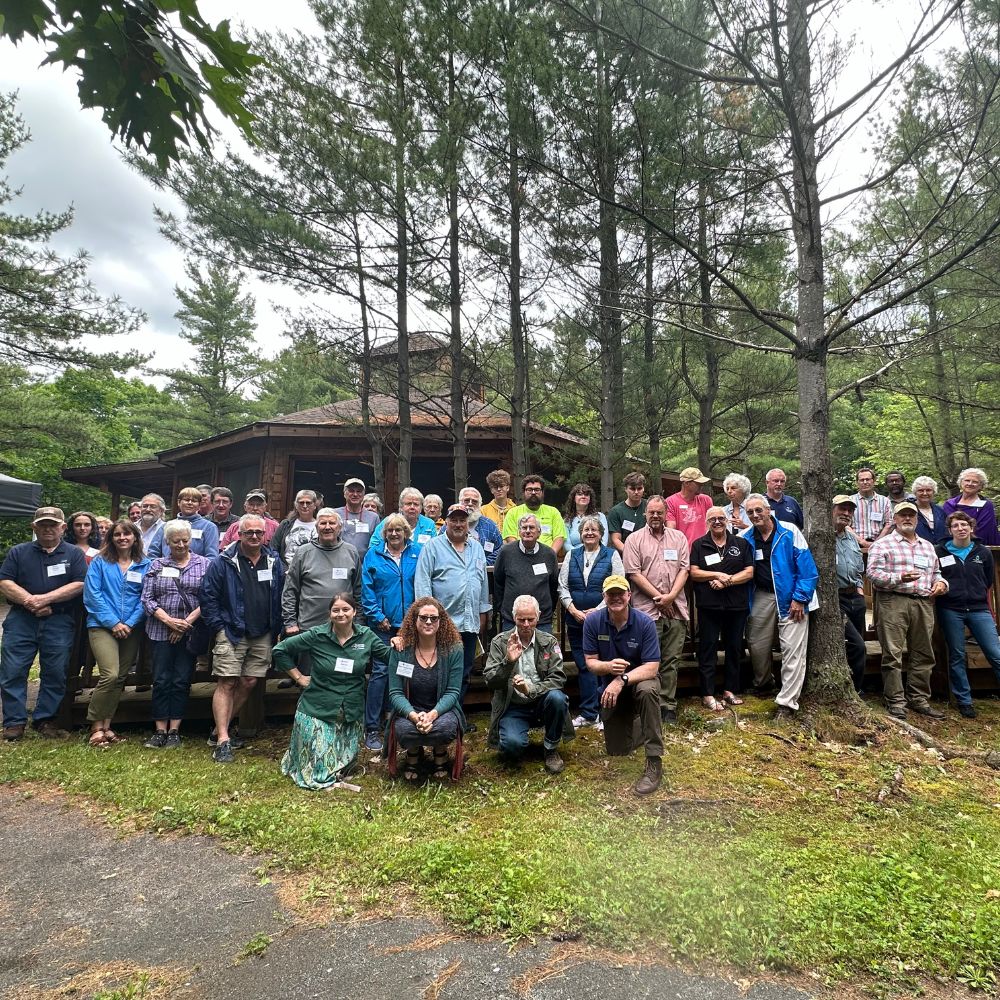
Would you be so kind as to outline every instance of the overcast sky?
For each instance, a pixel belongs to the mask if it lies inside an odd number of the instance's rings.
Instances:
[[[159,234],[153,216],[153,205],[180,211],[180,205],[168,194],[158,192],[123,164],[97,111],[80,110],[74,77],[54,67],[38,68],[43,55],[40,47],[25,42],[16,47],[0,39],[0,91],[19,91],[18,109],[29,128],[33,139],[10,159],[5,170],[13,185],[23,192],[9,209],[29,213],[43,209],[57,211],[73,206],[75,223],[55,240],[55,249],[66,254],[83,247],[92,255],[91,278],[102,294],[117,294],[149,317],[138,342],[143,351],[156,353],[156,364],[178,364],[175,285],[184,281],[182,255]],[[847,8],[859,32],[853,75],[869,71],[874,45],[884,59],[902,37],[900,19],[915,6],[912,0],[868,0]],[[315,23],[304,0],[285,0],[280,4],[255,0],[201,0],[200,10],[213,23],[226,17],[255,29],[310,30]],[[269,305],[273,301],[298,302],[298,298],[252,280],[247,287],[256,295],[260,345],[271,356],[283,345],[283,322]],[[838,168],[850,174],[857,166],[849,150],[837,158]]]

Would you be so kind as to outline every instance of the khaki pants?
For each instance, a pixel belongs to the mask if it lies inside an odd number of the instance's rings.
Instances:
[[[775,623],[777,623],[779,642],[782,654],[781,677],[781,688],[775,699],[775,703],[795,710],[799,709],[799,699],[806,675],[809,617],[806,613],[798,623],[788,618],[778,618],[776,599],[774,593],[759,589],[755,591],[747,627],[747,640],[753,672],[755,687],[765,687],[773,677],[772,645]]]
[[[135,663],[142,634],[141,628],[133,629],[129,636],[120,640],[114,637],[110,630],[101,628],[88,628],[90,646],[96,660],[99,673],[99,681],[89,703],[87,717],[90,722],[112,719],[118,707],[127,676]]]
[[[934,618],[933,602],[927,598],[917,598],[880,590],[877,595],[878,607],[877,633],[882,649],[882,668],[884,699],[887,706],[905,708],[907,702],[916,706],[928,705],[931,694],[930,680],[935,661],[932,645]],[[902,674],[904,656],[908,652],[908,659],[905,695]]]
[[[641,745],[647,757],[662,757],[663,751],[662,727],[660,711],[661,695],[659,679],[649,679],[624,689],[613,710],[601,709],[600,715],[604,725],[604,737],[608,756],[627,756]]]
[[[678,665],[687,633],[687,622],[677,619],[660,617],[656,622],[658,637],[660,645],[660,663],[658,672],[660,688],[660,706],[662,710],[676,710],[677,705],[676,694],[677,687]]]

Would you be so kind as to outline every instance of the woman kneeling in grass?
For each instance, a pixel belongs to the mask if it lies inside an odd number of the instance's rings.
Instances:
[[[365,672],[370,669],[373,657],[388,661],[391,650],[371,629],[354,623],[358,605],[350,594],[340,594],[330,602],[330,621],[282,640],[273,649],[274,666],[279,670],[287,671],[294,682],[303,689],[296,712],[289,747],[281,762],[281,770],[301,787],[313,790],[330,788],[345,776],[355,762],[364,728]],[[295,665],[303,654],[311,659],[311,676],[303,675]]]

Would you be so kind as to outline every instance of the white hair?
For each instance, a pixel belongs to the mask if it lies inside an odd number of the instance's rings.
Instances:
[[[241,533],[245,527],[247,522],[252,520],[259,521],[266,526],[266,522],[263,515],[250,513],[246,513],[239,518],[238,525],[238,529]]]
[[[540,531],[541,526],[539,518],[535,514],[529,513],[525,513],[518,518],[517,525],[519,531],[528,520],[533,520]]]
[[[915,478],[911,485],[911,489],[915,491],[917,488],[930,487],[936,493],[938,489],[938,485],[936,481],[929,476],[923,475]]]
[[[731,484],[740,490],[745,498],[749,495],[752,489],[752,484],[749,478],[741,474],[733,472],[727,475],[723,481],[723,490],[726,491]]]
[[[439,495],[431,493],[433,494],[428,494],[423,497],[423,502],[425,506],[429,502],[436,502],[439,506],[443,508],[444,504],[443,498]]]
[[[978,478],[981,484],[980,489],[985,489],[988,485],[988,477],[983,469],[975,467],[971,467],[963,470],[959,475],[957,480],[960,484],[963,479],[968,476],[974,476]]]
[[[422,505],[424,498],[423,493],[418,489],[414,487],[406,487],[399,493],[399,504],[401,507],[407,497],[414,496],[418,498]]]
[[[472,493],[476,495],[477,499],[481,504],[482,500],[482,494],[477,488],[470,486],[462,488],[459,492],[459,500],[461,500],[462,495],[466,493]]]
[[[520,595],[514,599],[511,610],[515,616],[519,607],[527,606],[533,611],[535,615],[540,617],[540,606],[536,598],[530,595]]]
[[[184,535],[191,536],[191,526],[188,521],[181,519],[173,519],[164,523],[163,530],[163,537],[165,541],[169,543],[173,538],[179,535]]]
[[[342,518],[335,508],[325,507],[317,511],[317,520],[322,517],[335,517],[339,523],[342,523]]]

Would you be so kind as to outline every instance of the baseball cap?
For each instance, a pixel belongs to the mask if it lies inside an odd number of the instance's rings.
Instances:
[[[344,485],[344,490],[353,485],[359,485],[363,492],[365,489],[365,483],[361,479],[356,477],[352,477],[347,480]]]
[[[680,472],[679,476],[680,482],[690,481],[702,483],[709,482],[709,479],[702,474],[701,470],[695,467],[688,467]]]
[[[916,505],[907,501],[896,504],[894,511],[894,515],[904,512],[910,511],[915,514],[919,513]]]
[[[629,591],[630,589],[627,579],[623,576],[618,574],[613,574],[606,577],[601,590],[605,593],[612,589],[616,589],[620,590]]]
[[[468,518],[469,512],[465,506],[459,503],[449,506],[446,513],[446,517],[449,517],[453,514],[457,514],[462,515]]]
[[[65,517],[62,509],[54,506],[44,506],[36,509],[33,519],[33,524],[45,521],[61,522],[65,522]]]
[[[831,506],[848,505],[855,507],[858,505],[850,495],[840,494],[833,497]]]
[[[255,498],[267,501],[267,494],[260,488],[254,488],[247,493],[245,499],[247,500]]]

